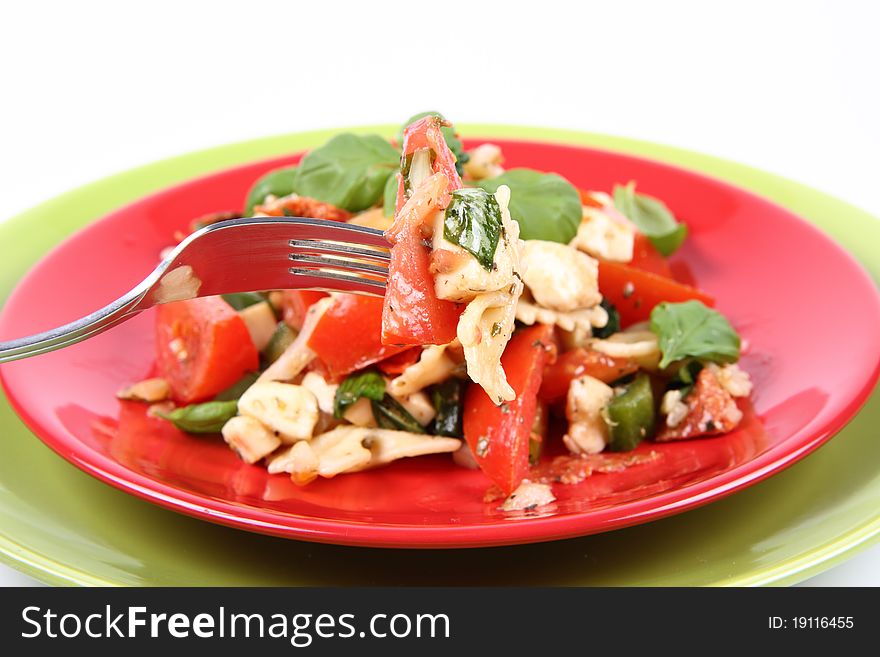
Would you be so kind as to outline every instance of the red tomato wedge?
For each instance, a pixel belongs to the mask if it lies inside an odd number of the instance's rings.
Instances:
[[[423,350],[419,347],[413,347],[400,352],[377,363],[378,369],[386,375],[396,375],[400,374],[410,366],[416,363],[420,357]]]
[[[713,297],[697,289],[653,273],[619,263],[599,261],[599,286],[601,294],[616,307],[620,315],[622,327],[649,319],[652,309],[658,304],[664,301],[676,303],[691,300],[698,300],[711,307],[715,305]]]
[[[380,340],[383,304],[382,299],[350,294],[340,294],[318,322],[308,342],[308,346],[314,350],[324,366],[329,377],[333,380],[340,380],[350,373],[403,351],[406,347],[384,345]]]
[[[635,236],[633,252],[633,258],[628,266],[656,274],[665,278],[674,279],[673,273],[667,260],[654,246],[650,239],[640,232],[636,232]]]
[[[429,249],[423,243],[422,226],[416,220],[402,217],[400,211],[406,201],[404,185],[399,175],[397,206],[398,215],[386,236],[392,245],[388,282],[385,296],[381,328],[382,343],[389,345],[445,344],[455,338],[457,325],[462,309],[462,305],[437,298],[430,270]],[[429,116],[411,124],[404,132],[403,152],[405,156],[423,148],[430,148],[434,155],[432,167],[434,174],[441,174],[447,178],[447,193],[463,186],[455,168],[455,158],[447,146],[440,129],[443,123],[437,116]],[[442,210],[446,204],[442,204],[437,208]]]
[[[565,400],[572,380],[585,375],[591,376],[605,383],[610,383],[628,374],[638,371],[638,364],[626,358],[616,358],[592,349],[579,348],[559,355],[556,361],[545,368],[539,394],[540,399],[549,403]]]
[[[161,305],[157,307],[156,339],[159,372],[170,384],[174,398],[181,403],[193,403],[210,398],[233,384],[249,371],[258,369],[259,357],[245,323],[231,306],[220,297],[206,297]]]
[[[301,330],[308,310],[314,303],[326,296],[325,292],[305,290],[286,290],[281,292],[281,298],[280,307],[282,314],[282,318],[287,325],[297,330]]]
[[[537,325],[522,330],[515,334],[509,343],[501,359],[508,381],[516,393],[516,400],[496,406],[480,386],[470,385],[465,395],[463,424],[464,436],[483,472],[506,494],[512,493],[529,472],[529,438],[537,407],[537,394],[541,384],[545,364],[553,360],[556,349],[553,326]]]

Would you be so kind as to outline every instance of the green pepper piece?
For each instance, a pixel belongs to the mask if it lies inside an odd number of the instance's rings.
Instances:
[[[251,216],[255,207],[263,203],[267,196],[283,197],[295,192],[296,165],[270,171],[256,181],[249,191],[246,199],[245,216]]]
[[[221,295],[224,300],[237,311],[240,311],[248,307],[262,302],[266,302],[266,297],[260,293],[252,292],[245,292],[241,293],[230,293]]]
[[[269,342],[263,350],[262,353],[264,360],[267,364],[271,364],[275,362],[293,342],[297,336],[297,332],[288,326],[285,322],[281,321],[278,325]]]
[[[643,373],[638,375],[634,381],[628,385],[623,393],[615,396],[608,404],[606,411],[610,426],[608,448],[612,451],[628,451],[633,449],[644,439],[649,437],[653,434],[655,422],[655,408],[652,388],[649,376]]]
[[[425,428],[395,399],[386,393],[381,401],[371,400],[371,406],[375,421],[380,428],[404,431],[423,434],[426,433]]]
[[[456,378],[451,378],[434,386],[432,390],[432,400],[436,413],[434,421],[434,435],[463,438],[463,393],[466,382]]]

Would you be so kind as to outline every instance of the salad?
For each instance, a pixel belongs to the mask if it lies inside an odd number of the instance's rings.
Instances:
[[[119,391],[122,400],[150,403],[149,413],[191,434],[218,434],[246,463],[259,464],[300,484],[382,466],[403,458],[443,454],[459,467],[479,469],[486,475],[486,501],[517,513],[550,505],[555,499],[554,486],[576,484],[592,473],[613,471],[662,457],[654,448],[658,443],[720,435],[736,428],[753,387],[747,373],[738,367],[741,339],[707,293],[677,280],[667,259],[687,239],[687,229],[659,199],[640,193],[632,180],[605,191],[579,190],[558,174],[523,168],[505,169],[502,149],[487,142],[467,151],[450,123],[439,113],[427,112],[406,121],[396,139],[346,133],[307,153],[298,164],[271,171],[252,184],[243,210],[197,218],[191,228],[241,216],[304,216],[352,223],[383,230],[392,248],[385,298],[307,290],[278,290],[193,299],[160,305],[156,313],[156,376]]]

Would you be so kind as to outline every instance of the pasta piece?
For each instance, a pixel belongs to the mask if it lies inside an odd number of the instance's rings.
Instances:
[[[408,367],[399,375],[389,382],[389,393],[396,397],[410,395],[430,385],[441,382],[450,376],[456,368],[456,364],[451,360],[447,354],[448,345],[432,345],[423,349],[418,361]]]
[[[333,302],[333,297],[329,296],[321,299],[309,307],[302,329],[296,338],[277,360],[268,367],[259,377],[258,382],[275,381],[289,381],[293,379],[315,358],[315,354],[307,344],[321,317]]]
[[[496,177],[503,173],[505,169],[501,166],[503,159],[501,148],[495,144],[485,143],[468,152],[469,160],[462,165],[466,176],[474,180],[479,180]]]
[[[508,496],[500,508],[504,511],[527,511],[535,509],[539,507],[548,505],[556,500],[551,488],[548,484],[532,482],[526,479]]]
[[[163,401],[169,398],[171,394],[171,390],[169,382],[162,378],[150,378],[131,385],[117,392],[117,398],[126,400],[148,402],[158,402]]]
[[[318,404],[314,394],[302,386],[276,382],[257,382],[244,393],[238,403],[239,414],[249,416],[261,422],[285,443],[290,443],[311,438],[313,430],[318,420]]]
[[[281,445],[281,440],[270,431],[260,422],[252,417],[244,416],[236,416],[227,421],[222,429],[222,434],[225,441],[245,462],[252,464],[272,453]]]
[[[591,348],[616,358],[628,358],[636,362],[640,367],[650,370],[657,370],[661,355],[657,335],[650,331],[633,326],[624,331],[613,334],[607,338],[593,340],[590,344]]]
[[[540,240],[526,240],[521,253],[522,275],[523,281],[537,304],[548,309],[563,312],[568,312],[598,305],[602,299],[598,286],[598,262],[585,254],[564,244]]]

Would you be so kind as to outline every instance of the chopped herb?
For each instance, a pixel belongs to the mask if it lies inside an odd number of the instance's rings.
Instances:
[[[460,189],[453,192],[451,201],[445,212],[444,227],[444,238],[460,246],[473,255],[486,271],[492,271],[494,256],[500,237],[502,222],[500,206],[494,196],[481,189]]]
[[[664,368],[674,361],[691,358],[720,363],[731,363],[739,360],[740,350],[740,338],[726,318],[718,312],[695,300],[678,303],[663,302],[652,310],[650,318],[650,330],[657,335],[662,356],[659,367]]]
[[[379,427],[388,429],[399,430],[415,433],[426,433],[424,427],[395,399],[386,393],[380,400],[371,400],[371,406],[374,417]]]
[[[190,433],[200,434],[219,433],[226,422],[237,414],[237,399],[228,401],[212,401],[198,404],[194,404],[172,410],[168,413],[157,412],[158,416],[171,421],[178,429]]]
[[[687,226],[677,221],[665,204],[655,198],[635,192],[635,182],[632,181],[625,186],[616,185],[613,191],[614,204],[617,209],[635,224],[639,231],[648,237],[656,248],[665,256],[670,255],[680,247],[687,235]]]
[[[385,395],[385,381],[376,370],[368,370],[363,372],[353,374],[346,378],[337,389],[334,401],[334,417],[341,420],[347,409],[363,397],[376,401],[382,400]]]
[[[495,337],[501,334],[503,329],[503,322],[496,322],[492,324],[491,333],[491,337]]]

